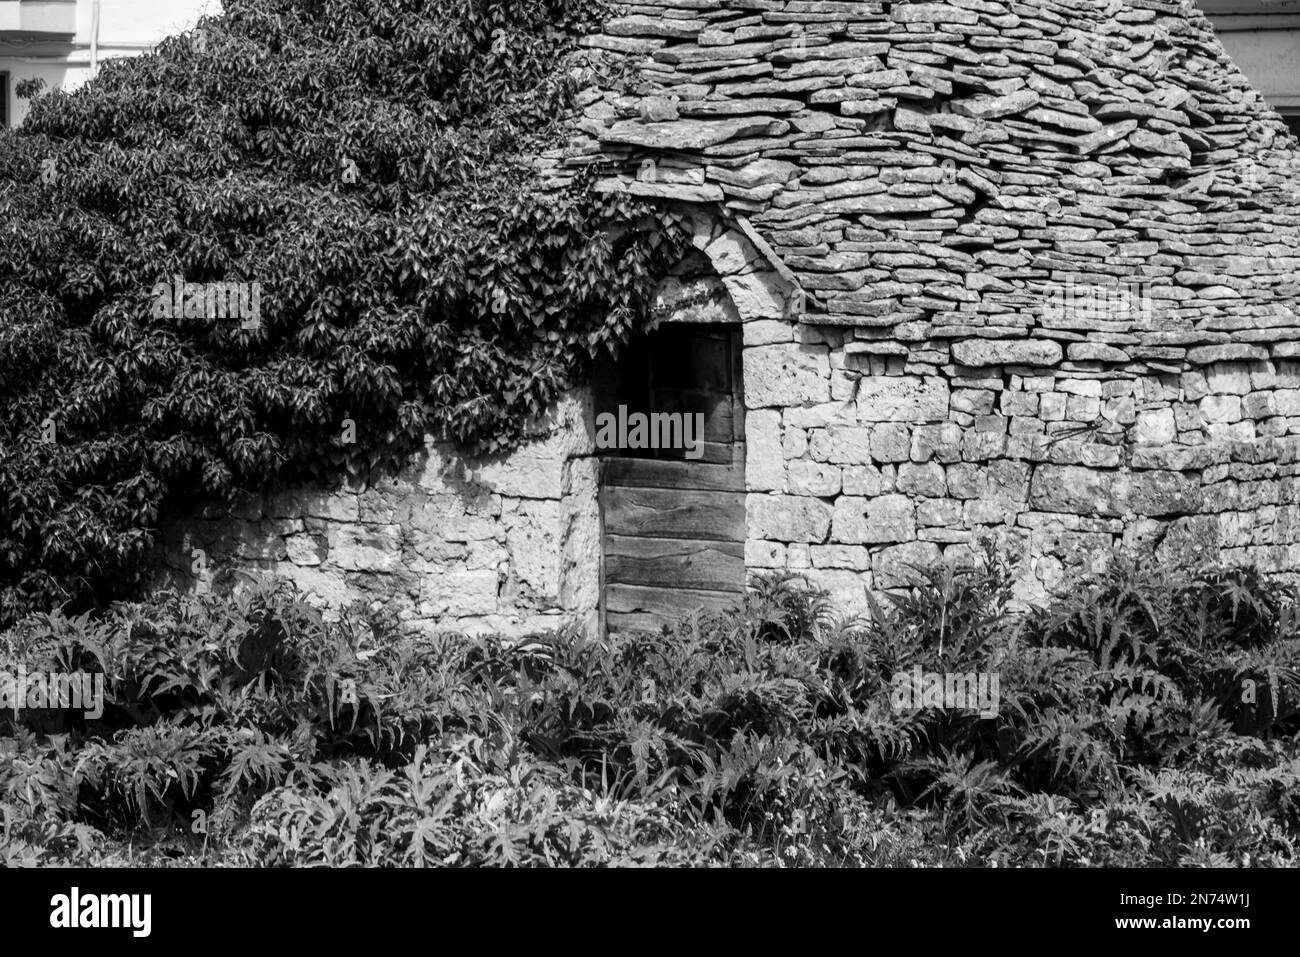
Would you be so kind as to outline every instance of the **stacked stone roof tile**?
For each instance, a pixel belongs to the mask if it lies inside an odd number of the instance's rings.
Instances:
[[[966,342],[951,353],[958,363],[1117,364],[1163,372],[1225,360],[1278,359],[1300,355],[1300,152],[1295,139],[1224,52],[1208,20],[1190,3],[1137,0],[878,2],[823,0],[652,0],[623,4],[601,34],[590,38],[582,112],[567,144],[546,158],[552,183],[593,164],[606,176],[605,187],[712,209],[744,223],[803,291],[803,322],[851,327],[863,353],[896,354],[901,343],[921,359],[929,346]],[[1059,309],[1062,290],[1100,297],[1109,308]],[[1126,297],[1096,289],[1138,289]]]

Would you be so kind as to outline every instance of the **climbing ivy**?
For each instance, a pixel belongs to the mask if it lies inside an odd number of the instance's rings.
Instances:
[[[578,86],[566,56],[605,13],[593,0],[228,0],[223,15],[139,58],[112,61],[83,89],[37,95],[23,128],[0,135],[0,623],[53,603],[84,605],[121,595],[143,581],[161,514],[183,501],[292,482],[325,482],[395,467],[432,432],[489,452],[509,447],[595,357],[615,349],[645,320],[651,283],[684,253],[685,235],[672,215],[595,191],[587,177],[561,192],[541,192],[531,157],[555,143]],[[233,319],[194,292],[237,283],[244,311]]]

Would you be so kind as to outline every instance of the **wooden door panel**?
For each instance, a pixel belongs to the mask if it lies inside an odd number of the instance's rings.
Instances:
[[[678,538],[631,537],[609,534],[605,542],[605,574],[607,584],[624,584],[669,587],[700,590],[740,592],[744,578],[744,545],[740,542],[712,542]]]
[[[733,405],[729,396],[684,390],[676,393],[657,393],[656,411],[684,415],[703,414],[704,437],[706,441],[717,443],[729,443],[735,441],[736,434]]]
[[[742,492],[746,489],[743,458],[737,463],[713,464],[664,460],[634,459],[609,459],[604,464],[603,483],[608,487],[626,486],[646,488],[691,489]]]
[[[602,458],[600,499],[603,527],[602,615],[607,629],[657,628],[698,608],[721,610],[740,604],[745,586],[745,472],[744,415],[741,394],[740,337],[737,328],[668,326],[653,334],[645,350],[626,357],[614,387],[605,393],[628,405],[628,412],[704,414],[704,457],[686,458],[686,449],[645,450],[607,455]]]
[[[681,619],[697,609],[712,611],[724,611],[739,607],[741,595],[737,593],[611,584],[606,588],[606,626],[614,630],[625,629],[656,630],[665,623]]]
[[[744,541],[745,512],[743,496],[730,492],[654,488],[610,487],[605,502],[605,529],[607,535],[636,535],[663,538],[679,538],[709,541]]]

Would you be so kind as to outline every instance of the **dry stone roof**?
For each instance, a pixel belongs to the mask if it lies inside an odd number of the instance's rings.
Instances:
[[[850,326],[864,351],[919,350],[946,340],[961,365],[1119,363],[1159,371],[1234,359],[1300,357],[1300,146],[1228,57],[1208,21],[1191,3],[1142,0],[851,2],[832,0],[647,0],[623,4],[601,34],[588,38],[590,73],[571,141],[550,156],[553,181],[593,163],[633,193],[709,207],[750,224],[806,294],[805,322]],[[1053,308],[1062,288],[1114,287],[1140,282],[1143,307],[1130,297],[1119,310]]]

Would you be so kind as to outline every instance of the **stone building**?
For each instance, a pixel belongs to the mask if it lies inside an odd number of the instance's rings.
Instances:
[[[1020,597],[1040,599],[1073,567],[1101,560],[1113,547],[1145,548],[1162,558],[1188,548],[1285,572],[1300,567],[1300,512],[1295,481],[1300,417],[1300,145],[1228,56],[1206,17],[1191,3],[1156,0],[945,0],[938,2],[803,0],[646,0],[627,4],[572,64],[585,89],[567,141],[543,158],[543,179],[553,187],[594,165],[603,185],[665,204],[690,222],[696,251],[662,282],[655,305],[659,328],[538,424],[536,440],[503,460],[469,461],[439,441],[404,474],[342,491],[290,493],[173,527],[173,545],[294,577],[331,600],[367,596],[391,602],[416,626],[522,630],[576,622],[649,625],[679,610],[731,603],[754,571],[796,569],[850,605],[907,583],[913,563],[965,559],[985,536],[1023,556]],[[650,408],[704,409],[707,455],[644,457],[597,449],[595,414],[628,395]]]
[[[1198,0],[1198,6],[1210,19],[1227,52],[1252,83],[1279,112],[1292,131],[1300,134],[1300,0]]]
[[[0,128],[20,125],[27,112],[27,101],[17,96],[17,85],[25,80],[41,79],[49,89],[72,90],[94,75],[104,60],[138,55],[150,49],[167,36],[193,27],[201,15],[221,13],[220,0],[0,0]]]

